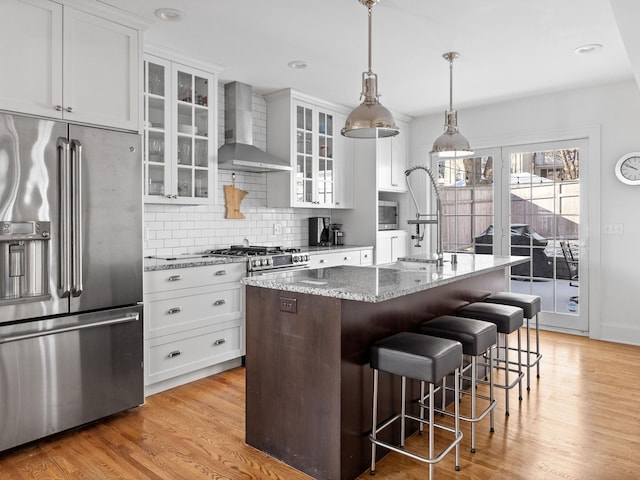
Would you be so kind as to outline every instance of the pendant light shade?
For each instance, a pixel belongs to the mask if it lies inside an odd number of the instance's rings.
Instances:
[[[393,116],[389,110],[379,103],[377,88],[377,75],[371,71],[371,41],[372,19],[372,7],[380,0],[358,0],[368,8],[368,71],[362,73],[362,87],[361,98],[364,98],[363,103],[352,111],[345,122],[345,126],[341,131],[343,136],[355,138],[366,138],[387,137],[397,135],[399,131]]]
[[[460,133],[457,123],[457,112],[453,107],[452,95],[453,85],[453,60],[460,55],[456,52],[443,53],[443,58],[449,62],[450,72],[450,98],[449,109],[445,113],[445,132],[435,140],[431,153],[435,156],[441,158],[463,158],[471,156],[474,154],[466,137]]]

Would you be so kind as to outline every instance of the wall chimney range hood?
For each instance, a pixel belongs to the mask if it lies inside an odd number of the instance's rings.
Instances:
[[[288,161],[274,157],[252,145],[253,141],[252,96],[252,86],[238,82],[225,83],[225,144],[218,151],[218,169],[256,172],[287,171],[293,170]]]

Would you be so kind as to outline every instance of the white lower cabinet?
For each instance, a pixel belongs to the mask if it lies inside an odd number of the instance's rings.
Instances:
[[[325,268],[342,265],[371,265],[373,262],[373,249],[363,249],[361,250],[352,250],[341,252],[319,253],[312,253],[310,258],[309,265],[310,268]]]
[[[408,252],[408,245],[409,233],[403,230],[390,230],[388,231],[380,231],[377,233],[376,252],[376,264],[383,264],[397,261],[398,257],[406,256]]]
[[[245,263],[238,263],[145,272],[145,390],[148,395],[216,373],[232,366],[224,363],[237,359],[238,365],[245,352],[244,329],[244,288],[240,282],[246,271]]]

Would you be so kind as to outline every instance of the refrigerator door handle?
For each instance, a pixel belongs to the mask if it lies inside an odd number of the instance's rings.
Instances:
[[[73,234],[72,251],[73,257],[72,261],[73,275],[72,295],[75,297],[81,296],[83,289],[83,247],[82,238],[83,226],[82,203],[82,143],[76,139],[71,140],[71,152],[72,160],[71,164],[72,192],[72,206],[71,210],[73,218]]]
[[[59,295],[61,298],[68,297],[71,292],[71,273],[70,269],[71,261],[71,230],[70,207],[70,145],[66,138],[59,137],[56,146],[58,154],[58,159],[60,167],[59,185],[60,191],[60,232],[59,247],[60,251],[59,258],[60,270]]]
[[[0,336],[0,344],[2,344],[19,341],[67,332],[76,331],[105,326],[139,321],[140,317],[138,313],[130,313],[119,317],[107,320],[103,320],[68,326],[53,328],[47,330],[4,336]]]

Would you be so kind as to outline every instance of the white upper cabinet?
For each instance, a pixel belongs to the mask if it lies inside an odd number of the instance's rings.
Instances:
[[[145,203],[209,204],[215,199],[217,176],[217,142],[215,136],[217,129],[217,75],[209,71],[194,68],[152,55],[145,55],[144,70],[144,126]]]
[[[349,181],[351,177],[351,167],[350,140],[341,136],[340,130],[345,121],[346,117],[342,107],[317,100],[289,89],[266,96],[267,108],[267,149],[270,154],[290,161],[292,172],[271,172],[267,174],[267,206],[274,207],[351,208],[352,191]]]
[[[5,73],[0,76],[0,109],[77,122],[133,130],[139,130],[139,108],[140,34],[138,30],[59,3],[43,0],[3,0],[0,22],[0,62]]]
[[[383,191],[400,192],[404,192],[408,191],[406,180],[405,171],[407,167],[408,141],[408,124],[398,121],[397,123],[400,129],[400,133],[396,136],[383,138],[378,138],[376,142],[378,177],[378,190]]]

